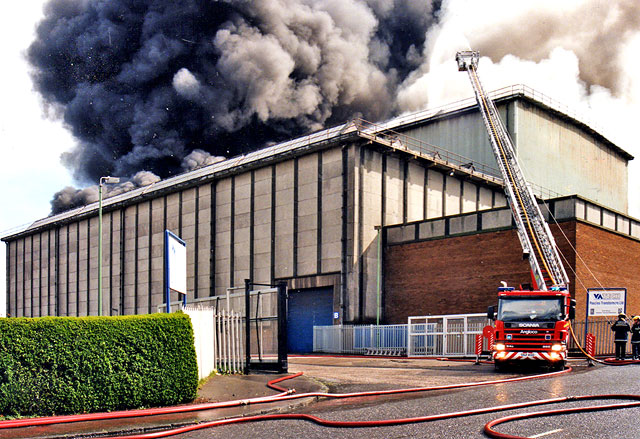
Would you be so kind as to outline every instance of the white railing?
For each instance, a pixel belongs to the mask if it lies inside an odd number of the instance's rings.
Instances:
[[[229,373],[242,373],[245,368],[245,360],[243,336],[243,326],[244,318],[238,313],[232,311],[228,313],[224,310],[215,316],[216,336],[214,339],[215,353],[215,362],[217,370]]]
[[[325,326],[314,326],[313,335],[313,352],[371,355],[406,355],[407,337],[407,325],[347,325]]]
[[[183,310],[191,319],[194,332],[194,338],[199,374],[199,379],[206,377],[215,370],[230,373],[243,373],[245,366],[244,343],[243,330],[244,324],[242,316],[238,312],[224,310],[216,314],[214,308],[194,305],[187,305]]]
[[[475,336],[482,333],[484,327],[493,324],[484,314],[466,314],[462,315],[448,315],[409,317],[407,325],[352,325],[314,326],[313,337],[313,352],[324,353],[367,355],[405,355],[413,357],[475,357]],[[589,320],[588,331],[596,336],[596,355],[605,355],[614,353],[613,337],[609,323],[604,318],[594,319]],[[584,345],[584,321],[573,321],[574,331],[581,345]],[[569,350],[577,351],[576,343],[571,339],[569,343]],[[488,351],[488,340],[483,338],[483,351]],[[627,347],[629,352],[631,347],[629,342]]]
[[[516,84],[504,87],[486,93],[493,101],[516,95],[522,95],[530,98],[552,109],[562,113],[586,125],[610,139],[615,133],[606,133],[593,114],[583,111],[577,111],[573,108],[534,89],[522,84]],[[425,120],[434,116],[451,112],[476,105],[475,97],[470,97],[465,99],[450,103],[440,106],[402,115],[381,124],[387,129],[393,129],[408,124]],[[612,143],[616,143],[614,138]]]
[[[482,333],[483,328],[491,323],[485,314],[463,314],[459,315],[448,315],[408,317],[408,343],[407,352],[408,356],[441,356],[454,357],[475,356],[475,336]]]
[[[245,316],[245,292],[243,287],[228,288],[225,295],[211,296],[207,296],[188,300],[187,306],[203,308],[208,307],[219,313],[224,309],[228,312],[233,311]],[[257,312],[261,317],[266,315],[270,316],[275,315],[277,306],[277,289],[273,288],[257,290],[250,291],[250,311]],[[181,309],[182,305],[182,301],[172,301],[170,304],[172,310]],[[160,313],[165,312],[167,303],[157,304],[156,312]],[[256,316],[252,314],[252,319]]]
[[[350,325],[314,326],[313,340],[314,352],[368,355],[436,356],[460,357],[467,356],[475,356],[475,334],[482,334],[483,327],[491,323],[484,314],[467,314],[463,315],[452,315],[409,317],[408,324],[392,325]]]

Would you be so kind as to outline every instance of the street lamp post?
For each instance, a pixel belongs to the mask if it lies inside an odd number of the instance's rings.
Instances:
[[[108,176],[106,177],[101,177],[99,181],[99,199],[98,214],[99,218],[98,231],[98,298],[98,316],[102,316],[102,190],[104,184],[116,184],[120,182],[120,178]]]

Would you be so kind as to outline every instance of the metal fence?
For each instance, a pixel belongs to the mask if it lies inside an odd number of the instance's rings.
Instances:
[[[240,287],[228,288],[225,295],[200,297],[196,299],[189,299],[188,305],[194,305],[202,307],[211,307],[217,312],[224,310],[228,312],[233,311],[237,312],[244,316],[245,314],[245,287]],[[260,307],[264,308],[275,309],[276,305],[276,290],[271,288],[255,290],[250,292],[251,300],[251,310],[255,309],[256,302],[261,303]],[[172,309],[180,309],[182,306],[182,301],[174,301],[170,303]],[[166,303],[157,305],[157,312],[165,312]]]
[[[605,318],[592,318],[588,320],[588,325],[587,332],[592,333],[595,337],[595,352],[596,356],[614,354],[613,332],[611,331],[609,322],[613,323],[616,318],[612,317],[613,320],[608,320]],[[580,345],[584,347],[585,333],[585,321],[577,321],[573,323],[573,329],[577,339],[580,343]],[[572,338],[569,344],[569,349],[577,349],[577,346]],[[629,343],[627,347],[630,352],[631,347]]]
[[[226,310],[216,313],[214,308],[195,305],[187,305],[183,310],[191,319],[194,332],[194,339],[200,380],[215,370],[231,373],[243,373],[245,366],[243,327],[243,317],[238,313],[233,311],[227,312]]]
[[[481,334],[484,327],[493,323],[484,314],[468,314],[464,315],[450,315],[410,317],[407,325],[351,325],[315,326],[313,334],[313,352],[326,353],[369,355],[386,355],[470,357],[475,355],[475,334]],[[596,342],[595,351],[596,355],[608,355],[614,352],[613,336],[608,320],[602,318],[588,320],[588,332],[594,334]],[[581,346],[584,346],[585,330],[585,321],[576,321],[572,323],[575,335]],[[569,349],[574,351],[578,349],[572,337],[569,342]],[[483,352],[488,349],[487,340],[483,338]]]
[[[263,363],[270,363],[278,361],[278,289],[274,288],[250,291],[249,296],[249,330],[246,325],[246,295],[244,291],[237,292],[237,289],[228,289],[226,296],[215,296],[196,299],[181,309],[191,317],[200,378],[206,377],[215,370],[231,373],[243,373],[247,368],[247,360],[252,365]],[[250,352],[247,356],[247,336],[250,336]]]
[[[390,355],[406,355],[407,337],[407,325],[346,325],[324,326],[313,326],[313,352],[326,353],[354,354],[369,355],[379,354]]]
[[[485,314],[466,314],[458,315],[422,316],[408,317],[408,343],[407,352],[408,356],[437,356],[458,357],[471,356],[475,355],[475,336],[482,333],[483,328],[490,323]]]
[[[313,352],[372,355],[433,356],[473,356],[475,349],[475,335],[482,333],[483,327],[489,323],[485,314],[470,314],[466,315],[431,316],[423,317],[409,317],[409,324],[391,325],[353,325],[315,326],[313,336]]]

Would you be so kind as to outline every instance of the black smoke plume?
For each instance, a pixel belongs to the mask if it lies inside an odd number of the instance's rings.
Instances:
[[[80,185],[96,183],[101,176],[132,177],[142,169],[163,178],[212,160],[207,157],[232,156],[341,121],[355,114],[374,120],[389,117],[397,111],[393,98],[398,86],[422,61],[427,30],[437,21],[440,1],[388,0],[182,0],[50,0],[45,7],[45,16],[37,28],[37,37],[28,50],[34,84],[46,103],[57,110],[78,143],[62,159]],[[93,200],[94,187],[78,191],[66,187],[52,201],[53,213]],[[186,165],[182,161],[194,151],[200,151]]]

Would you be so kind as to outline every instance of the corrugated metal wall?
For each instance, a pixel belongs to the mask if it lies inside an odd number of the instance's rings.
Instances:
[[[406,130],[402,130],[402,133],[426,143],[438,146],[468,159],[473,163],[486,165],[495,170],[494,175],[500,177],[498,166],[493,154],[486,130],[480,114],[476,109],[470,109],[465,111],[430,120],[425,123]],[[514,116],[514,106],[512,102],[507,104],[497,104],[500,115],[510,135],[514,138],[514,133],[512,128]]]
[[[577,194],[624,213],[628,213],[628,178],[627,161],[607,146],[566,120],[561,120],[540,108],[525,101],[517,101],[518,120],[518,154],[526,176],[529,180],[563,195]]]
[[[520,163],[529,182],[549,190],[549,196],[580,195],[624,213],[628,212],[627,161],[611,148],[566,118],[561,118],[524,99],[497,103],[500,115],[515,145]],[[469,158],[472,163],[487,165],[497,170],[497,166],[480,113],[476,109],[437,119],[429,120],[425,124],[403,131],[406,135],[443,148]]]
[[[242,286],[247,277],[259,283],[268,283],[275,279],[307,279],[344,273],[345,286],[334,289],[336,309],[344,321],[370,320],[376,316],[377,272],[376,226],[392,224],[504,205],[504,195],[486,186],[459,180],[411,158],[353,146],[310,153],[271,165],[227,176],[216,181],[128,204],[118,209],[105,211],[103,217],[103,314],[112,315],[154,312],[164,302],[163,279],[164,229],[170,230],[187,242],[188,301],[223,293],[230,287]],[[97,215],[13,240],[8,243],[8,309],[11,316],[69,315],[73,316],[96,315],[98,307],[97,274]],[[345,163],[352,164],[345,176],[342,169]]]

